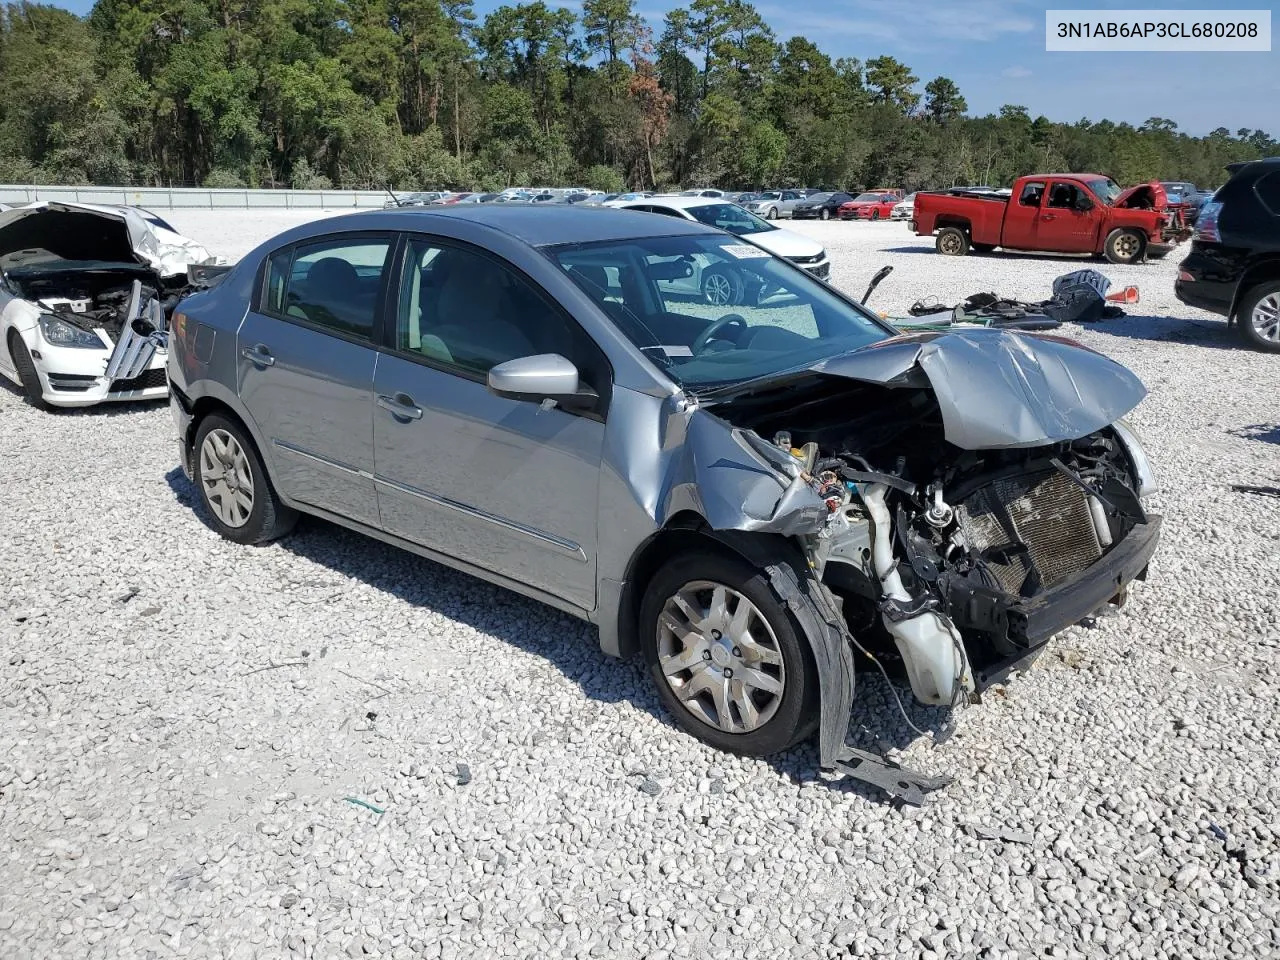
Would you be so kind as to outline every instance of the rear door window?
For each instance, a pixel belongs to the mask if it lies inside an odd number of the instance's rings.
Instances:
[[[1019,198],[1019,204],[1023,206],[1034,207],[1039,207],[1045,190],[1045,182],[1028,182],[1024,187]]]
[[[392,244],[389,236],[346,235],[302,243],[271,255],[268,261],[261,306],[262,312],[363,341],[373,341]]]

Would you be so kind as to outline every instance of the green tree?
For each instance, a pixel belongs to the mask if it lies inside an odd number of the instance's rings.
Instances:
[[[939,76],[928,83],[925,88],[926,97],[925,110],[929,117],[938,123],[946,123],[964,114],[967,110],[968,106],[957,85],[947,77]]]

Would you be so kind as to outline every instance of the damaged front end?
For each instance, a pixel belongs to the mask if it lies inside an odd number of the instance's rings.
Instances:
[[[1124,598],[1128,582],[1143,577],[1158,540],[1160,518],[1147,514],[1142,501],[1154,484],[1142,447],[1121,419],[1146,393],[1138,379],[1118,363],[1066,340],[986,329],[894,338],[833,359],[791,376],[702,397],[702,406],[735,428],[731,433],[780,475],[784,488],[767,511],[749,491],[737,517],[706,515],[713,528],[783,534],[798,543],[814,581],[834,598],[844,643],[900,658],[915,697],[925,704],[953,705],[991,684],[1037,652],[1051,635]],[[822,763],[829,768],[849,759],[844,738],[852,692],[851,677],[846,701],[834,681],[822,683]],[[705,500],[717,506],[714,472],[701,476]],[[823,624],[812,646],[831,643]]]

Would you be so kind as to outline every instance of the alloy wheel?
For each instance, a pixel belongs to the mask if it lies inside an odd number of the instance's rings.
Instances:
[[[236,439],[227,431],[219,428],[210,431],[203,442],[200,452],[200,478],[206,502],[219,521],[231,528],[241,528],[248,520],[254,507],[254,487],[252,474],[246,454]]]
[[[1261,338],[1280,343],[1280,293],[1274,293],[1263,298],[1255,305],[1250,318],[1251,324]]]
[[[751,601],[743,594],[720,583],[699,580],[688,582],[666,601],[657,622],[657,643],[659,663],[666,683],[692,716],[706,724],[727,733],[750,733],[772,720],[782,702],[786,681],[784,657],[772,627]]]
[[[728,277],[720,273],[711,273],[704,278],[703,285],[704,297],[708,303],[717,306],[729,305],[732,301],[732,284]]]

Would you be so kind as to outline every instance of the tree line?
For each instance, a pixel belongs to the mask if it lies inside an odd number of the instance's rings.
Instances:
[[[957,184],[1009,184],[1018,174],[1054,170],[1107,172],[1125,185],[1154,178],[1220,184],[1226,163],[1280,153],[1280,145],[1262,130],[1220,128],[1201,138],[1179,132],[1174,121],[1156,116],[1139,126],[1102,119],[1059,124],[1010,104],[991,116],[971,117],[962,91],[946,76],[923,81],[894,57],[832,58],[803,36],[780,40],[746,0],[696,0],[669,13],[656,31],[637,14],[634,0],[583,0],[580,12],[536,1],[500,7],[478,19],[469,0],[99,0],[86,18],[34,2],[7,3],[0,14],[0,183],[494,189],[514,185],[574,183],[605,190],[696,185],[940,188]]]

